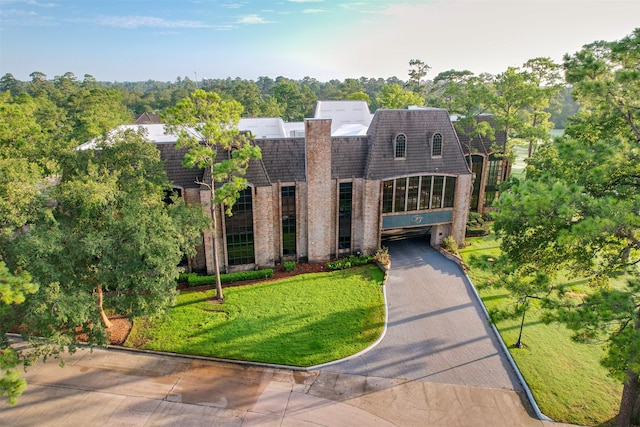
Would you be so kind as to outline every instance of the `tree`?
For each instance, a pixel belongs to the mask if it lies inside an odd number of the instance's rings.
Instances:
[[[3,243],[3,256],[10,274],[25,281],[29,276],[39,289],[20,303],[0,307],[0,332],[19,331],[31,345],[31,356],[58,356],[63,350],[76,351],[78,334],[85,334],[88,344],[106,344],[110,323],[104,308],[129,317],[158,316],[173,303],[179,271],[178,265],[184,254],[193,254],[205,224],[201,209],[195,207],[188,209],[179,201],[172,205],[164,204],[165,192],[169,187],[158,150],[138,133],[127,132],[104,139],[99,150],[75,151],[76,156],[66,159],[58,184],[39,187],[46,190],[46,201],[20,230]],[[8,348],[6,341],[2,347],[3,352]]]
[[[605,342],[606,354],[603,363],[612,374],[624,382],[623,394],[616,422],[619,427],[638,423],[640,355],[640,311],[638,303],[640,251],[640,136],[638,129],[640,125],[640,30],[636,29],[633,34],[619,41],[593,43],[563,60],[567,81],[573,85],[574,94],[581,107],[577,115],[571,118],[564,137],[544,145],[530,158],[525,181],[512,180],[498,202],[495,227],[503,238],[501,249],[517,267],[546,272],[564,269],[577,276],[589,278],[595,289],[589,296],[577,299],[563,298],[561,294],[548,301],[549,318],[565,322],[575,333],[575,338],[581,340],[599,339]],[[622,289],[610,288],[608,279],[615,275],[627,278],[628,284]]]
[[[409,62],[410,69],[408,70],[409,80],[406,86],[410,90],[421,96],[424,96],[424,92],[425,84],[423,80],[427,75],[431,67],[422,61],[418,59],[411,59]]]
[[[273,96],[283,108],[284,113],[282,118],[287,121],[300,121],[307,117],[311,116],[314,104],[317,98],[310,88],[305,85],[300,86],[293,81],[279,76],[271,90]]]
[[[394,109],[405,108],[409,106],[420,106],[424,105],[424,99],[419,95],[411,91],[405,90],[398,83],[394,83],[383,86],[380,93],[376,99],[380,107],[381,108]]]
[[[527,108],[528,116],[528,123],[527,130],[523,133],[522,137],[529,142],[528,149],[528,157],[530,157],[538,141],[545,141],[549,139],[549,131],[554,124],[549,121],[552,110],[556,110],[560,108],[560,99],[563,87],[559,73],[560,67],[549,58],[535,58],[528,61],[523,65],[523,69],[527,74],[529,81],[533,86],[531,92],[531,99]]]
[[[26,382],[18,369],[21,364],[20,354],[11,347],[6,335],[4,328],[0,328],[0,398],[5,398],[9,404],[14,404],[22,393],[26,387]],[[21,304],[25,299],[27,295],[35,293],[38,288],[31,280],[30,276],[26,273],[14,275],[9,271],[4,262],[0,261],[0,312],[8,309],[9,305],[14,305]]]
[[[211,195],[210,206],[211,221],[210,230],[213,236],[213,254],[216,279],[217,299],[222,301],[224,298],[221,284],[217,245],[216,211],[218,206],[223,207],[227,215],[231,215],[231,211],[240,193],[248,184],[245,176],[250,160],[261,158],[260,148],[251,143],[250,135],[240,133],[237,126],[242,112],[242,105],[236,101],[225,101],[216,93],[197,90],[174,107],[169,109],[164,118],[168,126],[166,132],[178,135],[177,148],[187,147],[189,151],[185,155],[183,164],[190,168],[195,166],[206,169],[211,177],[211,181],[200,183],[209,189]]]

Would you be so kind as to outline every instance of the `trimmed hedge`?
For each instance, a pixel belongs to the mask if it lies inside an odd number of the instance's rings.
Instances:
[[[327,263],[326,266],[328,270],[332,271],[350,268],[352,267],[364,265],[371,263],[373,259],[372,257],[367,255],[363,255],[359,256],[351,255],[351,256],[333,261]]]
[[[264,279],[273,277],[274,269],[264,269],[258,270],[244,271],[220,275],[221,283],[226,284],[242,281]],[[216,281],[215,275],[211,276],[199,276],[195,273],[190,273],[186,274],[181,274],[178,279],[178,283],[186,283],[190,287],[215,285]]]

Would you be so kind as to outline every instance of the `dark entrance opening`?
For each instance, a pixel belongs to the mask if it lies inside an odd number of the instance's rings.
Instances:
[[[412,239],[419,239],[424,241],[429,246],[431,239],[431,227],[429,226],[427,227],[399,228],[395,229],[388,229],[382,231],[382,246],[385,246],[385,242],[389,242],[401,240]]]

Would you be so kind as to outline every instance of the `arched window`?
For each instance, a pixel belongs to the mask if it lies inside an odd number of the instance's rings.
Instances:
[[[437,157],[442,156],[442,135],[439,133],[435,133],[432,138],[432,157]]]
[[[399,134],[395,137],[394,142],[394,157],[397,159],[404,159],[406,156],[406,136],[403,134]]]

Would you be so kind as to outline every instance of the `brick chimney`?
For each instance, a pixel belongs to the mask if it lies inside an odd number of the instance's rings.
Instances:
[[[307,223],[308,235],[308,257],[310,262],[327,262],[331,253],[333,237],[332,228],[334,213],[332,208],[335,189],[331,179],[331,119],[305,119],[305,136],[307,192],[308,207],[307,211],[308,219]]]

